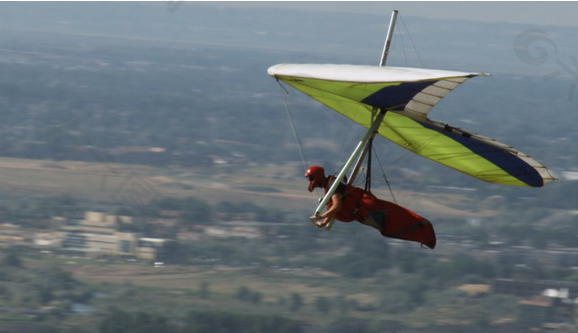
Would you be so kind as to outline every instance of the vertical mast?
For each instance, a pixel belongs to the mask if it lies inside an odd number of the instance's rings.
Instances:
[[[385,67],[386,62],[390,47],[393,36],[395,25],[397,20],[398,12],[397,10],[393,10],[391,16],[390,22],[387,33],[383,50],[382,55],[380,61],[380,67]],[[370,138],[367,145],[357,161],[351,174],[348,181],[351,185],[357,176],[363,162],[368,153],[371,154],[370,150],[373,138],[377,133],[376,131]],[[376,116],[378,110],[374,109],[373,112]]]
[[[397,10],[393,10],[391,17],[389,26],[383,50],[382,55],[380,62],[380,67],[384,67],[386,63],[387,58],[389,51],[390,46],[397,18],[398,12]]]

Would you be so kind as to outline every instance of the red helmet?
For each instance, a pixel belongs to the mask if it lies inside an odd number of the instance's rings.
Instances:
[[[324,168],[319,166],[311,166],[305,171],[305,175],[304,176],[310,181],[308,189],[311,193],[315,187],[323,187],[325,179],[326,179],[325,174]]]

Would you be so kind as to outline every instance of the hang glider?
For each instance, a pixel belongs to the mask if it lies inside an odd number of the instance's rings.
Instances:
[[[489,74],[410,68],[349,65],[311,64],[278,64],[267,69],[269,75],[291,86],[322,103],[346,117],[369,129],[377,115],[377,110],[386,111],[379,123],[374,125],[379,135],[414,153],[481,180],[492,183],[520,186],[540,187],[555,179],[548,169],[529,156],[509,146],[492,139],[443,123],[428,118],[428,113],[445,95],[470,78]]]

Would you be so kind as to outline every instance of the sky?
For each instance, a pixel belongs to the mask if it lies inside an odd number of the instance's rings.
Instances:
[[[487,22],[497,22],[518,23],[547,26],[552,25],[578,27],[576,16],[578,12],[578,2],[572,1],[317,1],[313,2],[303,1],[258,1],[254,2],[235,1],[231,2],[213,2],[215,6],[266,7],[274,7],[282,9],[293,9],[313,11],[343,12],[373,14],[383,11],[387,18],[392,10],[399,10],[403,15],[436,19],[458,19]]]

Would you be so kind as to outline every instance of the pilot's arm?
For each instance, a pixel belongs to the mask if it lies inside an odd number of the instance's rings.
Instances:
[[[316,220],[323,220],[321,221],[315,222],[315,225],[320,228],[325,226],[333,219],[335,214],[341,209],[342,205],[342,195],[339,193],[334,193],[331,197],[331,208],[325,212],[321,214],[316,214],[310,217],[311,219]]]

